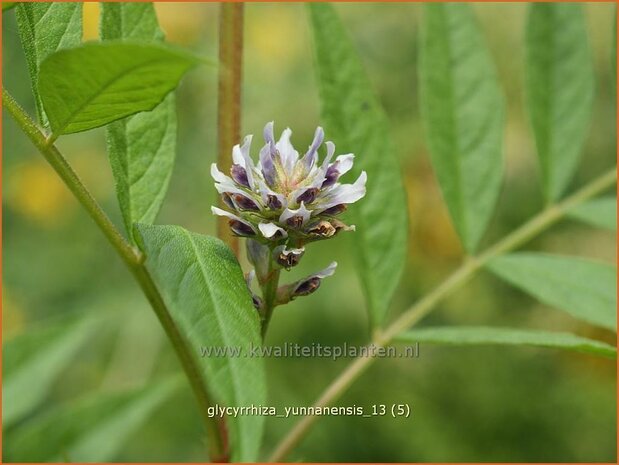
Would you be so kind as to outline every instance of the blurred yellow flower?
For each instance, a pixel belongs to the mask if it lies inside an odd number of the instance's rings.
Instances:
[[[265,71],[271,70],[280,74],[283,66],[288,66],[299,57],[303,43],[307,40],[305,19],[297,5],[284,7],[279,5],[275,8],[262,5],[257,6],[253,16],[246,21],[246,45],[248,56],[252,56],[250,52],[255,54],[254,59],[260,63]]]
[[[210,6],[199,3],[173,3],[162,2],[155,4],[157,15],[160,25],[166,36],[166,41],[184,45],[192,44],[198,41],[207,19],[207,8]]]
[[[2,289],[3,287],[2,298],[2,334],[3,340],[7,340],[10,337],[12,337],[21,332],[26,327],[26,320],[24,311],[12,298],[11,294],[7,289],[3,282]]]
[[[62,222],[65,218],[67,213],[75,207],[75,202],[70,200],[71,195],[53,170],[42,160],[32,159],[14,167],[6,174],[6,183],[5,200],[9,206],[20,214],[45,226],[54,226]]]
[[[100,10],[98,2],[83,2],[83,41],[94,40],[99,40],[99,15]]]

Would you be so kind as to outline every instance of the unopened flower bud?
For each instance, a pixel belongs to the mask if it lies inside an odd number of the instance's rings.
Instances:
[[[277,263],[284,268],[289,269],[297,265],[305,252],[305,248],[295,248],[289,249],[284,246],[279,246],[274,249],[274,257]]]
[[[309,295],[314,292],[320,287],[322,280],[326,277],[333,275],[337,266],[337,262],[332,262],[328,267],[314,274],[290,284],[282,286],[281,285],[277,292],[277,299],[278,305],[283,304],[295,299],[296,297]]]

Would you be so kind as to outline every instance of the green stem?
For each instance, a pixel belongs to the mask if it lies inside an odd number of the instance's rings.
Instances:
[[[218,153],[217,164],[220,170],[225,173],[229,172],[232,164],[231,153],[233,146],[239,142],[240,138],[242,60],[243,40],[243,3],[220,3],[219,33],[219,66],[218,89]],[[239,239],[231,233],[226,217],[217,216],[217,236],[226,242],[238,257],[239,254]],[[226,207],[220,199],[220,207]]]
[[[263,307],[262,330],[262,334],[263,340],[266,336],[266,334],[276,303],[278,284],[279,286],[280,269],[273,269],[271,265],[269,272],[269,278],[263,287]],[[269,258],[269,263],[274,263],[271,255]]]
[[[145,256],[137,249],[132,247],[117,229],[82,182],[70,165],[60,152],[39,129],[34,122],[3,87],[2,94],[3,105],[25,134],[38,149],[94,221],[123,260],[134,277],[154,310],[172,345],[190,382],[199,404],[209,439],[209,454],[212,461],[227,457],[225,438],[222,433],[220,425],[208,416],[208,408],[211,404],[206,387],[202,381],[199,368],[191,355],[191,351],[174,322],[157,288],[144,264]]]
[[[476,257],[469,258],[452,274],[432,291],[408,309],[382,333],[376,335],[371,344],[382,347],[391,343],[395,337],[418,322],[435,308],[437,303],[459,288],[470,279],[492,259],[502,254],[513,250],[522,245],[564,217],[569,210],[609,188],[616,183],[617,173],[615,168],[590,182],[584,187],[560,203],[550,206]],[[325,407],[337,400],[376,359],[371,357],[359,357],[352,362],[326,389],[315,403],[314,407]],[[305,436],[312,426],[321,417],[315,416],[304,416],[289,432],[277,446],[269,459],[270,462],[281,462]]]

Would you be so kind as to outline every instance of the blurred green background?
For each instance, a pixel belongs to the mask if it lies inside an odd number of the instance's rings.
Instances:
[[[517,348],[459,348],[422,346],[418,360],[379,360],[338,403],[344,405],[410,403],[414,412],[411,419],[336,417],[321,419],[290,459],[306,461],[490,461],[600,462],[616,460],[616,367],[613,361],[573,353]],[[61,318],[91,313],[106,315],[96,336],[87,343],[31,418],[59,404],[91,393],[112,392],[143,384],[181,370],[161,328],[118,257],[40,155],[5,113],[3,117],[3,337],[5,341]],[[433,175],[419,119],[416,69],[420,4],[336,4],[390,119],[407,192],[410,223],[407,267],[391,308],[392,317],[404,310],[457,266],[462,254]],[[246,6],[242,134],[260,134],[266,121],[275,120],[277,133],[290,125],[295,145],[304,149],[320,121],[310,33],[303,4],[263,4]],[[485,243],[491,243],[543,208],[533,141],[523,105],[523,31],[527,4],[476,4],[475,8],[498,68],[508,107],[505,141],[506,175],[502,194]],[[214,221],[209,209],[217,197],[208,170],[216,155],[216,77],[213,69],[200,68],[185,79],[178,91],[179,132],[177,162],[166,201],[157,221],[162,224],[178,224],[199,233],[214,234]],[[335,240],[312,245],[295,274],[311,272],[335,259],[341,264],[335,276],[326,280],[318,293],[277,311],[273,321],[268,343],[362,344],[367,340],[368,329],[361,289],[353,268],[353,246],[344,233]],[[446,301],[423,324],[479,324],[562,330],[615,343],[614,335],[573,320],[560,311],[546,307],[488,274],[481,274]],[[594,118],[573,189],[615,164],[615,114],[611,57],[613,4],[591,3],[586,8],[597,79]],[[118,461],[204,461],[204,438],[191,392],[185,387],[153,415],[152,419],[128,439]],[[346,366],[346,360],[267,359],[270,405],[310,405],[329,382]],[[58,145],[117,224],[122,227],[102,130],[62,137]],[[158,3],[157,10],[168,40],[213,57],[217,54],[217,4]],[[529,244],[526,248],[616,261],[615,235],[565,220]],[[34,105],[13,11],[3,14],[3,84],[32,115]],[[268,419],[263,449],[269,452],[296,419]],[[97,38],[98,5],[84,4],[85,40]],[[5,446],[21,424],[5,431]]]

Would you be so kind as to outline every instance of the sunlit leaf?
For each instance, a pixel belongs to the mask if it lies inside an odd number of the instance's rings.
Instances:
[[[181,385],[179,377],[152,384],[142,389],[118,393],[101,393],[56,407],[44,414],[34,418],[14,432],[5,445],[5,458],[11,461],[28,462],[101,462],[112,461],[120,450],[157,410]]]
[[[586,203],[579,205],[568,212],[569,216],[594,226],[609,229],[615,231],[617,230],[617,202],[615,197],[606,197],[592,200]]]
[[[4,427],[8,427],[30,412],[45,400],[51,387],[61,374],[67,369],[79,350],[92,335],[96,327],[92,317],[81,321],[67,321],[31,330],[6,342],[3,346],[3,354],[2,419]]]
[[[3,3],[3,12],[7,5],[16,5],[15,13],[20,37],[25,54],[28,67],[39,120],[45,127],[48,123],[38,89],[38,76],[41,62],[51,54],[60,49],[74,47],[80,44],[82,37],[82,2],[19,2],[18,4],[10,3]]]
[[[219,405],[239,407],[266,404],[266,384],[262,359],[258,357],[228,356],[214,356],[201,358],[201,347],[237,348],[246,351],[261,344],[259,318],[238,263],[230,249],[218,239],[189,232],[181,227],[138,225],[137,229],[147,258],[146,264],[160,290],[171,315],[190,348],[194,361],[201,369],[202,382]],[[257,415],[226,416],[233,462],[256,462],[261,440],[264,417]]]
[[[39,91],[54,135],[78,132],[98,127],[142,111],[152,110],[175,88],[184,74],[201,61],[195,56],[175,48],[156,44],[106,42],[108,43],[88,43],[76,48],[56,52],[41,63],[39,78]]]
[[[362,169],[367,172],[367,195],[351,208],[351,220],[357,228],[354,234],[357,245],[354,253],[359,259],[359,271],[368,304],[371,322],[375,325],[381,324],[402,272],[406,258],[407,214],[403,184],[394,147],[390,139],[388,121],[374,93],[355,49],[331,4],[325,3],[311,3],[310,9],[321,101],[321,114],[328,135],[344,153],[353,152],[357,158],[351,178],[357,177]]]
[[[107,128],[107,136],[108,150],[116,184],[118,199],[128,235],[133,238],[133,224],[137,222],[150,224],[154,221],[166,194],[174,163],[176,148],[176,110],[174,94],[170,94],[153,111],[140,113],[110,124]],[[135,3],[103,2],[101,6],[101,36],[103,40],[129,39],[163,41],[163,34],[159,27],[153,3]]]
[[[424,328],[412,330],[398,336],[397,340],[413,343],[419,343],[442,344],[459,346],[476,345],[520,345],[571,350],[599,355],[612,358],[616,357],[616,348],[605,343],[574,335],[569,333],[496,327],[438,327],[434,328]]]
[[[617,302],[616,295],[616,267],[606,264],[573,257],[556,256],[538,253],[518,253],[496,258],[489,262],[488,268],[497,275],[519,288],[529,293],[544,303],[565,311],[574,317],[605,328],[616,331],[617,324],[616,315]]]
[[[558,2],[554,3],[534,3],[529,6],[526,37],[526,80],[527,102],[537,147],[545,196],[550,201],[558,199],[567,187],[575,171],[589,127],[594,93],[594,81],[593,64],[588,42],[585,20],[581,4]]]
[[[501,185],[503,172],[502,143],[504,124],[504,100],[498,84],[494,65],[470,5],[463,3],[435,3],[424,5],[419,62],[420,96],[421,110],[433,166],[455,227],[465,249],[470,253],[474,252],[486,228],[494,209]]]

